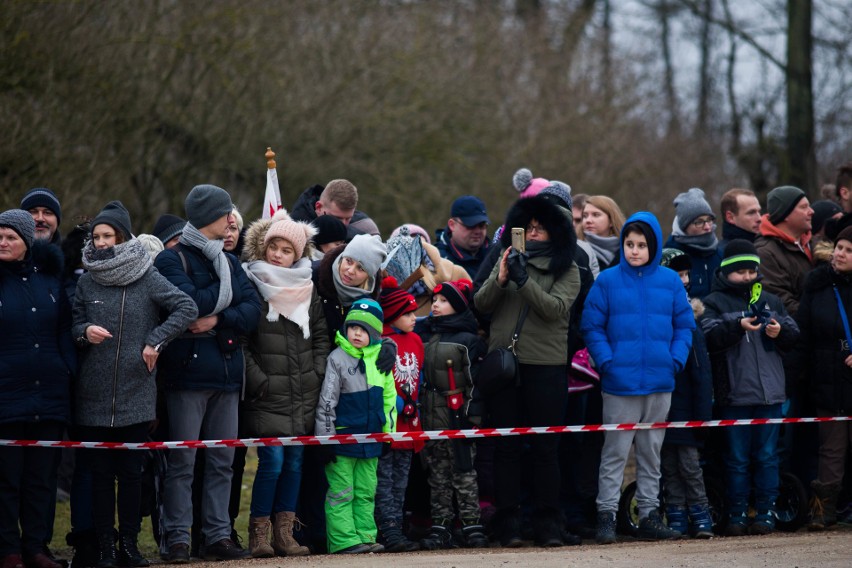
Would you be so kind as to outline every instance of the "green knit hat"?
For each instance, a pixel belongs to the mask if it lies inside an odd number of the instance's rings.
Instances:
[[[383,312],[381,307],[375,300],[367,298],[362,298],[354,302],[346,316],[343,326],[343,334],[345,335],[350,325],[358,325],[367,331],[370,337],[372,343],[376,343],[381,342],[383,327]]]

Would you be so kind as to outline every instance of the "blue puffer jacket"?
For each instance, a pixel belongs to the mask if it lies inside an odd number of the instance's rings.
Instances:
[[[651,228],[656,239],[649,250],[651,261],[642,267],[631,267],[622,254],[618,265],[600,273],[586,299],[581,326],[581,333],[598,368],[602,370],[601,387],[605,393],[622,396],[634,396],[673,391],[675,374],[684,368],[690,350],[695,323],[693,313],[682,284],[676,272],[660,265],[662,236],[658,220],[649,212],[640,212],[631,216],[624,225],[640,221]],[[626,238],[622,229],[621,242]]]
[[[220,335],[233,334],[236,349],[229,353],[223,353],[215,335],[186,333],[169,344],[158,359],[158,378],[166,389],[213,390],[231,392],[240,391],[243,385],[245,370],[243,354],[236,339],[239,335],[247,335],[257,327],[261,311],[260,300],[253,286],[235,257],[227,254],[231,267],[231,282],[233,297],[231,305],[219,313],[219,321],[212,331]],[[155,266],[168,280],[193,299],[198,307],[199,317],[210,314],[216,305],[219,292],[219,281],[212,262],[205,258],[199,249],[181,244],[180,248],[187,263],[186,271],[176,249],[168,249],[160,253],[155,260]]]
[[[0,423],[52,421],[68,422],[70,418],[70,390],[77,363],[71,332],[71,309],[61,283],[62,255],[58,247],[38,240],[33,245],[30,255],[22,262],[0,262]]]

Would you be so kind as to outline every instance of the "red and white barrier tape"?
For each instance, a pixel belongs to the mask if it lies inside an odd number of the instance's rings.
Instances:
[[[525,435],[612,431],[623,431],[678,428],[729,427],[734,426],[833,422],[852,421],[852,416],[822,417],[724,420],[586,425],[502,428],[483,428],[463,430],[451,430],[318,436],[281,437],[222,440],[169,441],[138,443],[16,440],[0,440],[0,446],[140,450],[274,446],[305,446],[354,444],[384,442],[427,441],[453,439],[468,439]]]

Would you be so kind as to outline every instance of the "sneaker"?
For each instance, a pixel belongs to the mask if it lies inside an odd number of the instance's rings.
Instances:
[[[189,545],[185,543],[177,543],[170,546],[167,553],[160,556],[165,562],[175,564],[185,564],[190,562],[190,552]]]
[[[637,537],[641,540],[647,540],[651,541],[660,540],[676,540],[682,537],[681,533],[666,526],[663,522],[658,510],[652,510],[646,517],[640,520],[637,532]]]
[[[682,535],[687,534],[689,526],[689,517],[686,506],[682,505],[670,505],[666,507],[666,521],[669,528],[676,531]]]
[[[771,510],[761,510],[757,511],[753,522],[749,529],[750,534],[755,535],[764,535],[769,534],[775,531],[775,522],[776,516],[775,511],[770,509]]]
[[[370,552],[370,545],[368,544],[360,543],[340,550],[334,553],[337,554],[358,554]]]
[[[742,512],[738,513],[729,513],[728,523],[725,532],[726,536],[745,536],[748,530],[747,523],[748,518],[746,512]]]
[[[225,538],[204,547],[203,556],[204,560],[211,561],[223,561],[245,559],[250,557],[250,552],[237,546],[230,538]]]
[[[688,514],[689,520],[689,532],[694,538],[703,539],[714,537],[713,528],[713,522],[710,513],[709,505],[703,505],[690,505]]]
[[[597,527],[595,537],[597,544],[612,544],[617,542],[616,531],[616,516],[615,512],[599,512],[597,516]]]

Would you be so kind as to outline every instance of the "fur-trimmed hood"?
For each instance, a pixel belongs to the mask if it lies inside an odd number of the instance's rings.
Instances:
[[[573,222],[563,212],[560,208],[541,195],[518,200],[507,213],[505,225],[506,229],[501,236],[501,244],[504,249],[511,246],[511,227],[527,227],[533,219],[539,222],[547,231],[554,248],[554,254],[551,258],[548,269],[557,278],[569,270],[573,262],[576,248],[576,234],[573,228]]]
[[[311,240],[317,234],[317,230],[312,224],[300,221],[294,221],[285,209],[281,209],[270,218],[255,220],[248,228],[245,233],[243,249],[241,257],[241,261],[248,262],[259,260],[265,260],[263,256],[264,244],[264,239],[270,226],[277,221],[286,220],[290,220],[304,227],[305,233],[308,239],[301,258],[311,258],[316,248]]]

